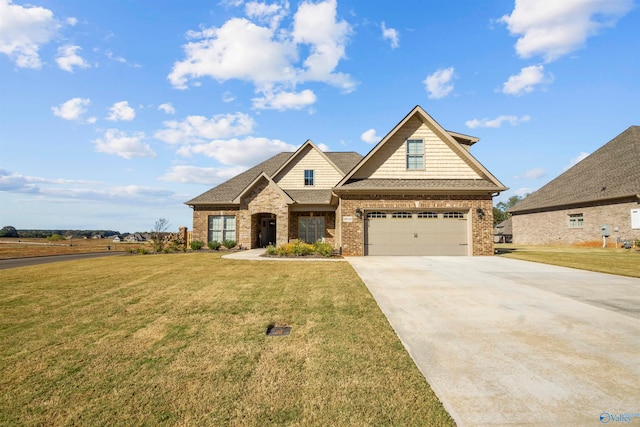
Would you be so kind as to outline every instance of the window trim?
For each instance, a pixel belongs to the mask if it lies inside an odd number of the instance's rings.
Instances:
[[[325,216],[314,216],[307,215],[303,216],[298,216],[298,240],[308,243],[314,244],[318,241],[324,241],[326,233],[326,220]],[[314,226],[316,240],[312,241],[308,240],[309,221],[315,222],[315,228]],[[304,220],[305,224],[304,231],[305,237],[301,236],[301,231],[302,227],[299,227]],[[318,225],[321,219],[322,225],[322,231]]]
[[[571,229],[583,229],[584,227],[584,214],[582,213],[578,213],[574,214],[568,214],[568,221],[569,219],[568,227]]]
[[[421,212],[417,213],[417,218],[420,219],[438,219],[439,214],[437,213],[439,212],[429,211],[423,211],[425,212]]]
[[[406,161],[406,170],[411,171],[425,171],[425,144],[424,139],[418,139],[408,138],[405,143]],[[419,153],[410,152],[410,143],[416,143],[419,142],[421,149]],[[417,159],[420,158],[420,163],[419,167],[411,167],[410,159]]]
[[[208,215],[207,222],[207,241],[210,242],[215,240],[212,240],[213,232],[219,232],[222,239],[218,241],[221,243],[225,240],[237,240],[237,215]],[[214,230],[212,227],[212,218],[218,218],[219,220],[220,228]],[[230,218],[233,218],[233,228],[225,228]],[[225,235],[229,233],[233,234],[233,239],[228,239],[228,234],[225,239]]]
[[[367,212],[366,217],[366,219],[385,219],[387,218],[387,214],[386,212],[378,211],[373,211],[371,212]]]
[[[443,219],[465,219],[465,215],[464,212],[458,211],[448,211],[443,213]]]
[[[315,177],[315,173],[313,169],[305,169],[304,172],[304,185],[305,187],[314,186]]]
[[[393,220],[394,219],[409,219],[413,218],[413,214],[411,212],[403,211],[395,211],[397,212],[393,212],[391,216]]]

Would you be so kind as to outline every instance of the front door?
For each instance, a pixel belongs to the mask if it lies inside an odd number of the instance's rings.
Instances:
[[[276,241],[276,218],[262,218],[261,222],[260,243],[263,248],[269,245],[275,245]]]

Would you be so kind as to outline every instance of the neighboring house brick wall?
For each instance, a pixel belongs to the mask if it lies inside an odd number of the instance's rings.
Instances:
[[[639,204],[635,200],[613,204],[609,203],[593,204],[589,206],[543,212],[522,214],[516,214],[512,215],[513,237],[513,243],[518,244],[538,245],[557,244],[571,244],[598,241],[602,240],[601,225],[606,224],[610,225],[611,235],[607,241],[614,244],[616,237],[627,239],[640,239],[640,229],[631,229],[631,210],[640,208]],[[569,228],[569,214],[583,214],[584,222],[583,228]],[[615,227],[619,229],[618,233],[613,232]]]
[[[364,239],[363,220],[357,219],[356,212],[357,208],[367,211],[379,209],[385,210],[392,209],[419,210],[438,209],[447,209],[468,211],[471,225],[471,237],[472,255],[494,255],[493,236],[493,226],[492,199],[490,195],[484,196],[400,196],[378,195],[342,195],[341,200],[341,216],[352,216],[353,222],[341,222],[342,234],[342,249],[344,255],[364,256]],[[485,213],[484,218],[480,219],[475,211],[480,207]],[[336,220],[341,221],[341,217]]]

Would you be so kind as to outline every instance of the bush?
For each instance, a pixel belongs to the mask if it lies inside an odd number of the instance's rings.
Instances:
[[[144,255],[148,254],[148,252],[146,248],[144,247],[139,247],[137,250],[138,253]]]
[[[47,237],[47,240],[52,241],[57,241],[64,240],[64,238],[62,235],[56,234],[52,234],[51,236]]]
[[[333,253],[333,248],[330,244],[326,243],[323,242],[319,240],[314,245],[314,251],[320,255],[324,257],[331,257]]]
[[[234,240],[224,240],[222,243],[223,246],[228,249],[231,249],[236,246],[236,241]]]
[[[220,242],[216,241],[209,241],[207,245],[209,249],[213,250],[217,250],[220,248],[221,244]]]
[[[276,255],[277,253],[276,247],[272,246],[274,245],[269,245],[268,247],[267,245],[266,252],[264,252],[268,255]]]
[[[193,240],[190,244],[191,249],[196,251],[202,249],[204,246],[204,242],[199,240]]]

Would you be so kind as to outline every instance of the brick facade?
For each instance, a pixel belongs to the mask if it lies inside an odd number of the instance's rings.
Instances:
[[[363,221],[357,219],[356,211],[357,207],[364,211],[394,209],[414,210],[443,209],[454,209],[470,212],[468,217],[471,222],[471,237],[472,255],[493,255],[494,251],[493,242],[493,210],[492,199],[490,195],[482,196],[434,196],[424,195],[408,196],[386,195],[342,195],[341,200],[342,216],[349,216],[353,217],[353,222],[345,222],[341,223],[342,249],[344,255],[364,256],[364,238]],[[476,212],[479,207],[484,211],[484,217],[481,219]]]
[[[290,219],[289,240],[298,239],[298,217],[303,216],[325,217],[325,228],[324,241],[329,244],[331,244],[335,249],[336,245],[336,216],[335,212],[313,212],[315,211],[299,212],[290,212]]]
[[[633,240],[640,239],[640,229],[631,229],[631,209],[640,209],[640,205],[634,200],[615,203],[590,204],[589,206],[532,213],[521,213],[512,215],[513,237],[513,243],[520,244],[540,245],[557,244],[571,244],[587,242],[602,241],[601,225],[606,224],[610,225],[611,235],[607,240],[614,245],[616,238]],[[569,218],[570,214],[583,214],[583,228],[569,228]],[[613,231],[618,226],[618,232]]]
[[[197,240],[205,242],[208,242],[208,217],[212,215],[218,216],[227,215],[236,215],[237,219],[238,208],[233,206],[221,208],[217,207],[195,206],[193,212],[193,223],[192,240]],[[236,218],[236,241],[238,241],[238,232],[241,226]]]

